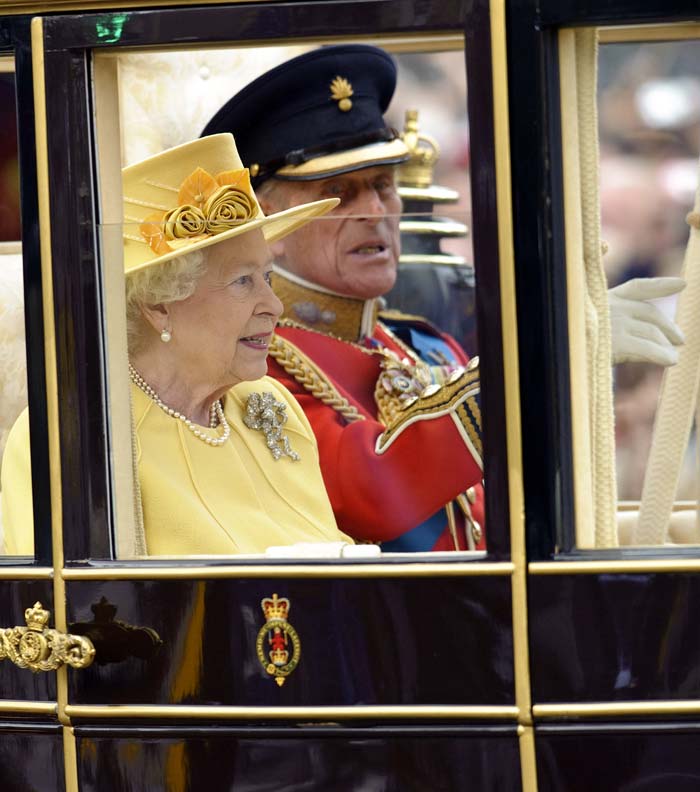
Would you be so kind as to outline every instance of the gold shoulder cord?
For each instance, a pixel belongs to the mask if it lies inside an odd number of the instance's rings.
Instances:
[[[349,422],[365,420],[364,416],[339,393],[326,376],[302,351],[289,341],[279,336],[275,335],[269,348],[269,355],[289,374],[300,384],[315,397],[338,412]]]

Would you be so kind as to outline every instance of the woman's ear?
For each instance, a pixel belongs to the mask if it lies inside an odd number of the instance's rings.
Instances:
[[[159,335],[166,330],[171,330],[170,323],[171,319],[168,305],[164,303],[151,304],[141,303],[140,308],[143,316],[146,321]]]

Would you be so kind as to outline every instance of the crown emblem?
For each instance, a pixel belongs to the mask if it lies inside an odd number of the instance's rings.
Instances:
[[[48,611],[44,610],[40,602],[36,602],[32,608],[27,608],[25,611],[25,618],[27,626],[30,631],[43,632],[48,622],[50,614]]]
[[[333,100],[338,102],[338,106],[341,111],[346,112],[352,108],[352,102],[350,98],[354,93],[351,83],[346,79],[337,75],[330,85],[331,97]]]
[[[270,598],[266,598],[262,600],[261,605],[266,621],[279,620],[286,620],[290,607],[290,601],[286,598],[279,598],[276,593]]]
[[[399,167],[399,184],[415,187],[428,187],[432,184],[434,167],[440,155],[439,145],[433,137],[419,131],[418,110],[406,110],[405,123],[401,138],[409,150],[409,159]]]
[[[276,684],[280,687],[284,684],[286,678],[296,667],[299,661],[301,650],[300,640],[294,628],[286,621],[290,608],[290,601],[286,598],[280,598],[275,592],[271,598],[266,598],[261,601],[261,606],[266,620],[264,625],[260,628],[256,641],[256,652],[260,663],[266,672],[275,679]]]

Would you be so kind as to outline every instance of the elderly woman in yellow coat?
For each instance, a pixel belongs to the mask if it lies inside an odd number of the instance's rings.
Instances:
[[[316,201],[265,217],[257,201],[230,134],[201,139],[169,150],[123,170],[125,214],[124,249],[126,280],[128,340],[133,407],[146,551],[150,554],[229,554],[265,552],[266,547],[304,542],[352,541],[337,529],[320,472],[315,437],[301,409],[285,388],[267,376],[267,352],[282,306],[270,287],[271,257],[267,244],[332,209],[337,199]],[[28,419],[25,411],[12,430],[3,461],[2,490],[6,553],[32,553],[31,489],[28,465]]]

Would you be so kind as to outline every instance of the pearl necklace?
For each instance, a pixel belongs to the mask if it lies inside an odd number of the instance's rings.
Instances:
[[[231,430],[224,413],[220,399],[213,403],[210,408],[210,428],[214,429],[218,426],[222,427],[222,434],[216,437],[212,437],[204,432],[193,422],[184,415],[167,406],[153,389],[129,362],[129,372],[132,382],[141,390],[159,407],[169,416],[179,420],[199,439],[209,445],[216,446],[221,446],[228,440]]]

